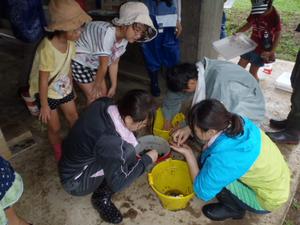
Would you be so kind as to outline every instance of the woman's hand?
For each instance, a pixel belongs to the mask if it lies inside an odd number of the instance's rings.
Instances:
[[[187,125],[186,127],[178,129],[171,134],[172,136],[173,141],[179,146],[180,146],[184,143],[185,143],[187,139],[188,139],[191,134],[191,131],[189,127]]]
[[[192,152],[192,150],[188,145],[184,144],[181,146],[176,145],[175,143],[171,143],[170,147],[175,151],[179,153],[180,153],[186,157],[187,154],[191,154]]]
[[[151,150],[146,153],[152,160],[152,162],[156,162],[158,158],[158,152],[155,150]]]
[[[43,123],[47,124],[48,120],[50,120],[51,110],[49,106],[47,105],[43,106],[42,105],[39,116],[39,121],[40,119]]]

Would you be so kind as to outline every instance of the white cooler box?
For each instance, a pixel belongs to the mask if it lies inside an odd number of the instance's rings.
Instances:
[[[291,73],[289,72],[285,72],[283,73],[276,79],[275,86],[277,88],[288,92],[292,92],[293,90],[291,86],[290,77],[291,77]]]

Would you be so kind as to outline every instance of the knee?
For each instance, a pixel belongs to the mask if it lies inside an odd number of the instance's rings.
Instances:
[[[60,132],[60,128],[61,128],[60,124],[56,124],[54,125],[49,125],[48,128],[48,133],[57,134]]]
[[[67,112],[66,117],[69,123],[70,127],[72,127],[77,120],[78,119],[78,115],[77,111],[75,111],[73,112],[68,113]]]

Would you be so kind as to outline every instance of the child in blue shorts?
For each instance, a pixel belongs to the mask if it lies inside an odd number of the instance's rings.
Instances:
[[[248,65],[249,61],[251,64],[249,72],[258,80],[257,74],[259,67],[264,66],[264,63],[269,63],[275,61],[275,50],[278,44],[280,36],[281,28],[281,24],[279,15],[275,8],[272,4],[273,0],[251,0],[252,4],[252,11],[247,19],[247,23],[240,28],[237,32],[244,32],[252,28],[251,39],[257,43],[257,46],[255,50],[242,55],[238,63],[238,64],[244,68]]]

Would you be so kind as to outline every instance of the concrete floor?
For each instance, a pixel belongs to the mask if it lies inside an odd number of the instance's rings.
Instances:
[[[21,199],[16,205],[17,212],[25,218],[37,225],[93,225],[106,224],[99,217],[97,213],[90,204],[90,196],[80,197],[73,197],[64,192],[59,182],[56,164],[46,136],[46,130],[37,120],[29,115],[23,103],[16,93],[18,87],[26,81],[25,71],[28,66],[28,48],[24,48],[22,44],[0,39],[0,56],[1,60],[0,69],[1,82],[0,87],[0,127],[8,127],[9,136],[13,136],[18,127],[31,130],[37,145],[14,156],[11,161],[14,167],[21,175],[24,181],[25,190]],[[174,213],[163,208],[155,194],[148,185],[146,173],[129,188],[122,192],[115,195],[113,200],[120,209],[124,217],[123,224],[142,224],[149,225],[158,224],[175,225],[179,224],[192,225],[201,224],[209,225],[222,224],[231,225],[240,224],[281,225],[289,203],[281,209],[268,215],[260,216],[248,213],[244,220],[230,220],[223,222],[213,222],[202,215],[201,207],[204,203],[198,199],[194,198],[186,209]],[[268,130],[268,118],[285,118],[289,110],[290,100],[290,94],[274,88],[275,79],[284,71],[292,71],[293,63],[278,60],[273,67],[273,74],[260,82],[265,95],[267,106],[267,116],[263,125],[264,130]],[[296,146],[281,145],[280,147],[291,167],[293,180],[292,187],[294,193],[299,177],[300,148]],[[128,80],[128,73],[125,77],[121,73],[118,93],[122,94],[125,90],[137,87],[147,88],[147,80],[139,79]],[[78,104],[80,110],[83,104]],[[64,134],[68,131],[64,128]]]

